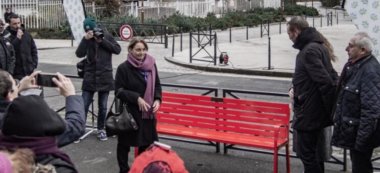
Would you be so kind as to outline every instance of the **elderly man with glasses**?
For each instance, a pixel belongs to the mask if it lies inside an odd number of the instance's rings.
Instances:
[[[0,69],[2,69],[6,71],[11,74],[13,74],[15,66],[15,60],[16,62],[15,54],[13,46],[10,41],[10,33],[6,30],[5,29],[5,24],[3,20],[1,18],[0,20]]]

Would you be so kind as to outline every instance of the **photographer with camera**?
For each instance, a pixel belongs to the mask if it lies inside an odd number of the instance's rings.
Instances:
[[[85,111],[86,117],[88,112],[90,104],[92,103],[95,92],[99,93],[98,94],[98,113],[97,122],[98,136],[99,140],[103,141],[107,140],[107,136],[105,130],[105,121],[107,110],[107,104],[109,92],[114,89],[114,84],[112,62],[112,54],[118,54],[122,51],[120,46],[111,35],[103,31],[101,28],[97,27],[95,20],[91,18],[86,18],[83,23],[86,32],[78,47],[76,51],[76,56],[79,58],[87,57],[86,65],[84,67],[84,73],[82,87],[82,96],[84,100],[85,107]]]
[[[70,79],[59,73],[57,73],[53,79],[52,77],[52,82],[56,85],[59,90],[60,94],[65,97],[66,108],[65,119],[65,131],[61,134],[57,136],[57,146],[62,147],[71,143],[78,139],[82,135],[84,134],[85,128],[85,123],[84,106],[82,97],[75,94],[75,88],[73,84]],[[37,76],[42,76],[42,74],[38,71],[33,72],[30,76],[26,76],[17,84],[13,77],[7,72],[0,69],[0,132],[5,124],[3,123],[6,110],[13,101],[14,100],[19,97],[23,97],[33,95],[39,96],[41,91],[37,82]],[[28,109],[19,111],[25,111],[25,113],[30,113]],[[32,115],[33,116],[40,116],[30,114],[30,118],[33,119]]]
[[[18,80],[20,80],[24,77],[31,74],[37,67],[38,63],[38,57],[37,48],[35,44],[34,40],[30,34],[22,27],[21,20],[19,16],[15,14],[10,14],[9,19],[10,23],[7,29],[11,34],[9,38],[14,48],[16,57],[15,68],[14,67],[13,77]]]

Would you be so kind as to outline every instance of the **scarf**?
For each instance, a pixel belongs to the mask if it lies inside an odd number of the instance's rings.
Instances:
[[[129,52],[127,60],[131,65],[139,70],[144,73],[145,77],[146,85],[146,89],[144,95],[144,99],[151,107],[153,106],[154,98],[155,83],[156,79],[156,74],[155,59],[151,56],[147,54],[145,54],[144,60],[140,61],[138,60],[130,53]],[[154,119],[154,115],[152,111],[154,109],[150,109],[146,112],[142,112],[142,118],[145,119]]]
[[[35,154],[37,158],[40,155],[52,155],[52,156],[60,159],[72,165],[74,165],[67,154],[59,150],[56,142],[56,138],[54,137],[28,137],[8,136],[4,136],[4,135],[0,133],[0,147],[3,147],[11,149],[12,148],[28,148],[32,150]]]
[[[0,153],[0,173],[11,173],[13,172],[12,168],[12,164],[7,155],[3,153]]]

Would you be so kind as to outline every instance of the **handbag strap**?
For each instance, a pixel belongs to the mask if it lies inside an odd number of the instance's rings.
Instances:
[[[117,98],[115,97],[112,102],[111,106],[108,112],[112,112],[113,107]]]
[[[112,109],[117,99],[117,97],[115,97],[112,102],[111,106],[108,112],[112,112]],[[124,106],[128,109],[128,107],[126,103],[124,102],[121,104]],[[115,112],[116,112],[116,111],[115,110]]]

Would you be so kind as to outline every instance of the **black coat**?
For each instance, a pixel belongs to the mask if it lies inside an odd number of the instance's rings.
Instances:
[[[124,63],[120,64],[117,70],[115,80],[115,88],[117,92],[116,96],[123,102],[127,104],[131,113],[135,119],[139,127],[138,131],[131,132],[127,132],[119,135],[118,139],[119,143],[125,144],[131,146],[145,146],[149,145],[158,140],[158,137],[156,129],[156,119],[142,119],[142,113],[139,109],[137,102],[138,97],[142,97],[143,99],[146,87],[146,83],[144,77],[138,69],[132,66],[129,62],[125,61]],[[154,95],[154,100],[161,100],[162,90],[157,70],[156,67],[156,79]]]
[[[76,56],[81,58],[86,56],[88,61],[85,66],[82,86],[82,90],[91,91],[110,91],[114,89],[113,71],[112,64],[112,54],[119,54],[121,51],[121,47],[114,39],[110,34],[104,32],[104,38],[102,42],[98,43],[93,39],[87,40],[83,38],[78,47],[76,51]]]
[[[337,104],[334,119],[334,130],[332,140],[333,145],[349,149],[355,149],[361,151],[374,148],[380,145],[380,126],[379,122],[380,116],[380,67],[379,63],[373,55],[364,58],[353,64],[347,64],[343,70],[339,89],[338,93]]]
[[[7,30],[11,33],[10,40],[14,48],[16,57],[15,67],[14,70],[13,77],[20,80],[21,79],[25,76],[29,75],[37,68],[38,62],[38,55],[37,48],[35,44],[34,40],[30,34],[24,30],[24,33],[21,39],[17,39],[17,31],[14,31],[9,28],[11,27],[7,27]]]
[[[331,63],[327,49],[323,44],[323,42],[318,32],[313,28],[308,28],[300,33],[295,42],[294,47],[301,51],[297,54],[295,71],[292,82],[294,90],[294,116],[293,127],[294,129],[304,131],[319,130],[327,126],[332,124],[331,110],[333,105],[337,80],[338,76]]]
[[[11,43],[10,36],[12,35],[6,30],[4,30],[3,33],[0,33],[0,68],[10,73],[11,74],[13,74],[16,60],[15,53],[13,46]]]

